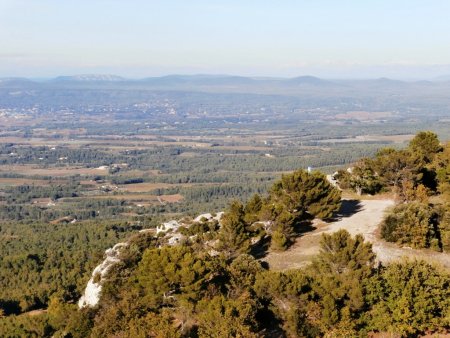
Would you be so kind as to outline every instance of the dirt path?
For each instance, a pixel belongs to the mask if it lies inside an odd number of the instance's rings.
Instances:
[[[312,258],[319,252],[319,244],[322,233],[330,233],[335,232],[341,229],[346,229],[351,235],[362,234],[368,241],[372,242],[374,251],[377,255],[377,259],[383,263],[386,263],[406,257],[411,258],[422,258],[439,263],[450,268],[450,254],[443,254],[428,250],[415,250],[408,248],[401,248],[391,243],[387,243],[377,237],[376,234],[378,227],[387,209],[395,204],[393,200],[389,199],[371,200],[344,200],[340,213],[335,221],[329,223],[319,222],[313,223],[317,229],[298,238],[293,246],[285,252],[278,253],[274,252],[269,253],[263,260],[267,262],[272,270],[282,270],[302,267],[310,263]]]

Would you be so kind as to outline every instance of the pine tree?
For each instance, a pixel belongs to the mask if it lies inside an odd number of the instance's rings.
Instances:
[[[310,217],[327,218],[331,217],[334,212],[340,209],[340,191],[335,188],[329,183],[324,175],[318,172],[309,173],[304,170],[298,170],[290,174],[282,175],[282,179],[273,184],[270,194],[272,203],[276,201],[285,205],[287,210],[295,215],[297,218],[302,219]]]
[[[314,279],[313,286],[314,291],[319,295],[322,307],[322,322],[325,331],[339,327],[338,322],[343,321],[346,325],[364,311],[365,297],[365,292],[364,281],[372,275],[375,257],[370,243],[364,242],[364,238],[360,235],[353,237],[345,230],[341,230],[330,235],[326,234],[322,235],[321,244],[321,251],[312,264],[310,271]]]
[[[218,248],[229,258],[237,257],[240,253],[248,253],[250,246],[249,236],[246,230],[246,224],[244,218],[245,214],[243,205],[239,201],[235,200],[230,203],[230,204],[222,218],[218,237],[219,243]]]
[[[413,153],[414,152],[418,154],[424,159],[426,163],[430,163],[438,152],[442,151],[438,137],[436,134],[430,131],[424,131],[420,132],[409,142],[409,147]]]
[[[450,142],[444,146],[443,152],[439,153],[432,165],[435,169],[437,177],[438,187],[438,191],[442,194],[443,198],[450,202]]]
[[[450,275],[434,266],[423,261],[406,261],[392,263],[382,270],[380,276],[375,276],[373,283],[379,285],[372,311],[370,313],[372,325],[379,331],[399,334],[406,337],[419,336],[419,333],[432,332],[444,327],[448,327],[450,320],[448,316],[450,312]]]
[[[418,202],[413,202],[405,204],[401,204],[395,207],[390,214],[387,215],[381,226],[381,236],[388,241],[397,243],[410,245],[415,248],[426,248],[430,246],[434,239],[438,239],[437,230],[438,230],[437,219],[437,213],[432,207],[426,204]],[[440,244],[438,242],[435,249],[439,249]]]
[[[258,221],[258,215],[262,207],[263,202],[260,195],[258,194],[254,194],[247,202],[244,209],[245,213],[244,219],[247,224],[250,225],[255,222]]]

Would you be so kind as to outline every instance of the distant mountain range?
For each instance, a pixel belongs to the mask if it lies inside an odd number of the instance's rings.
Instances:
[[[131,79],[116,75],[110,74],[82,74],[70,76],[59,76],[55,78],[43,81],[35,81],[30,79],[17,77],[4,78],[0,78],[0,83],[30,83],[34,82],[45,83],[68,83],[72,82],[79,83],[90,83],[88,82],[101,83],[114,82],[141,83],[159,85],[178,85],[182,84],[203,85],[244,85],[261,83],[293,85],[327,86],[345,83],[370,83],[384,85],[398,85],[412,83],[432,83],[436,81],[450,81],[450,75],[438,77],[433,81],[403,81],[386,78],[371,79],[363,80],[343,79],[329,80],[307,75],[290,78],[250,77],[227,75],[209,75],[205,74],[191,75],[169,75],[158,77],[151,77],[139,79]]]
[[[122,81],[126,80],[126,79],[120,76],[115,75],[103,74],[80,74],[82,75],[66,76],[60,76],[50,81],[59,82],[115,82]]]
[[[45,89],[78,89],[82,88],[91,89],[130,89],[192,91],[232,93],[274,94],[278,95],[297,96],[307,94],[326,96],[327,95],[351,96],[356,92],[369,95],[388,94],[398,94],[427,95],[436,90],[446,93],[450,88],[450,77],[441,77],[431,81],[403,81],[386,78],[360,80],[344,79],[323,79],[312,76],[301,76],[290,78],[250,77],[226,75],[170,75],[158,77],[151,77],[140,79],[131,79],[109,74],[83,74],[71,76],[60,76],[53,79],[41,80],[32,80],[24,78],[0,78],[0,88],[14,88],[18,90]]]

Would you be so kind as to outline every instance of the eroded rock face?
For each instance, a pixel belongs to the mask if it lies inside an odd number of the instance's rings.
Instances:
[[[170,231],[174,231],[178,230],[180,226],[183,226],[179,222],[175,220],[170,220],[172,221],[166,222],[156,228],[156,233],[158,234],[164,232]]]
[[[214,216],[210,213],[202,214],[198,216],[194,219],[194,222],[200,222],[203,220],[209,221],[214,220],[220,221],[224,213],[225,212],[219,212]]]
[[[99,303],[104,278],[108,273],[112,267],[120,261],[120,254],[121,248],[128,246],[128,243],[119,243],[105,251],[105,260],[93,270],[92,276],[88,282],[83,295],[80,299],[78,303],[79,308],[90,307],[94,307]],[[167,238],[167,245],[172,246],[177,245],[186,237],[176,231],[182,226],[187,227],[190,225],[174,220],[162,224],[156,228],[156,234],[165,233],[164,238]],[[220,222],[224,212],[220,212],[214,215],[212,214],[204,214],[200,215],[193,220],[195,224],[204,220],[209,221],[216,220]],[[140,231],[140,233],[152,232],[154,229],[145,229]]]
[[[102,280],[114,264],[118,263],[120,260],[119,256],[120,254],[120,249],[128,245],[128,243],[119,243],[110,248],[105,251],[105,258],[103,262],[94,269],[91,278],[88,282],[85,291],[83,295],[80,299],[78,303],[79,308],[88,307],[92,307],[96,306],[99,300],[102,287]]]

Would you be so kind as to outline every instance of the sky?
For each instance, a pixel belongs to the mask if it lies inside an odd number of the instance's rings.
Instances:
[[[0,77],[49,77],[79,74],[115,74],[133,78],[174,74],[229,74],[251,76],[293,77],[303,75],[313,75],[326,78],[370,78],[387,77],[403,79],[427,79],[450,75],[450,1],[442,0],[247,0],[0,0]]]

